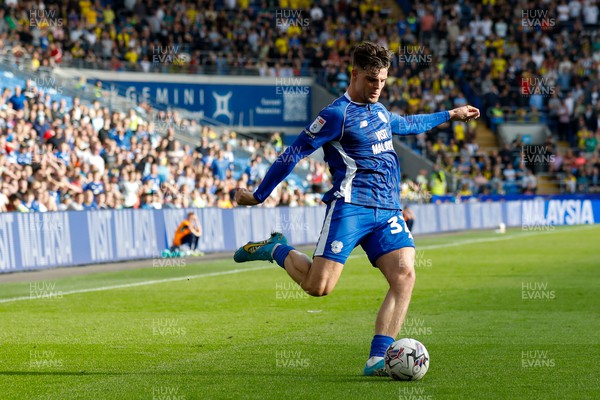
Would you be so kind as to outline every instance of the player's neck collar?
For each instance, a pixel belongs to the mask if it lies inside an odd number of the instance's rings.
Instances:
[[[368,105],[368,103],[360,103],[352,100],[352,98],[350,96],[348,91],[347,90],[344,94],[345,97],[351,102],[358,105]]]

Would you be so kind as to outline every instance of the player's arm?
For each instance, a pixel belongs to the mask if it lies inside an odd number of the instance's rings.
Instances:
[[[302,159],[313,153],[316,149],[311,146],[303,135],[300,135],[291,146],[288,147],[276,160],[267,172],[261,183],[254,193],[252,193],[246,189],[238,189],[235,196],[236,202],[240,205],[254,205],[262,203],[267,198],[268,198],[277,185],[283,181],[292,171],[298,162]]]
[[[277,159],[267,172],[261,183],[254,193],[252,193],[246,189],[237,189],[235,199],[238,205],[254,205],[262,203],[268,197],[278,184],[282,182],[291,172],[298,162],[309,155],[329,141],[336,140],[341,136],[341,131],[343,115],[339,110],[331,106],[324,108],[314,122],[305,128],[291,146],[286,149]]]
[[[421,114],[408,116],[404,117],[391,112],[391,125],[393,134],[402,135],[412,135],[426,132],[448,121],[463,121],[467,122],[480,116],[479,109],[468,105],[454,109],[430,114]]]

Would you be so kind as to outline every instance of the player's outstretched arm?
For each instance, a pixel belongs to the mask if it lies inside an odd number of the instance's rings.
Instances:
[[[479,110],[472,106],[468,105],[447,111],[437,112],[438,113],[412,115],[404,117],[397,114],[391,113],[391,125],[393,134],[402,135],[412,135],[426,132],[448,121],[463,121],[467,122],[480,116]]]
[[[270,195],[277,185],[283,181],[292,171],[297,163],[301,160],[314,152],[315,148],[308,143],[305,137],[301,135],[297,138],[295,142],[280,155],[267,172],[261,183],[254,193],[251,192],[246,189],[238,189],[235,195],[235,199],[238,205],[253,206],[261,203]]]
[[[326,143],[332,140],[338,140],[341,134],[344,117],[344,112],[336,105],[332,104],[322,110],[314,121],[302,131],[292,145],[281,154],[270,168],[259,186],[254,193],[244,189],[239,189],[236,193],[235,198],[238,205],[246,205],[251,206],[261,203],[269,196],[276,186],[288,176],[299,161],[311,154]]]

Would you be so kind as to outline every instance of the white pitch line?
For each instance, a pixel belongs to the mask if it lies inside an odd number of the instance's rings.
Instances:
[[[430,250],[442,248],[453,247],[463,245],[467,245],[479,243],[500,241],[526,237],[539,235],[542,234],[549,234],[559,232],[565,232],[566,228],[565,229],[549,231],[537,231],[524,233],[508,234],[495,237],[475,239],[469,239],[458,241],[426,246],[416,246],[416,251],[425,250]],[[589,229],[594,227],[597,225],[582,225],[578,226],[572,226],[568,228],[568,230],[574,230]],[[364,257],[366,257],[366,253],[357,255],[350,256],[349,259]]]
[[[226,275],[273,268],[272,265],[263,266],[208,273],[188,276],[146,281],[132,283],[91,288],[62,292],[62,296],[72,294],[85,293],[135,287],[156,284],[200,278]],[[542,234],[547,234],[564,231],[565,230],[554,230],[556,231],[535,232],[478,239],[471,239],[443,244],[424,246],[418,246],[416,250],[427,250],[465,245],[477,243],[498,241],[537,235]],[[22,296],[13,298],[0,299],[0,303],[5,303],[26,300],[35,300],[43,297]],[[594,227],[594,225],[584,225],[575,227],[568,230],[587,229]],[[348,257],[351,259],[366,257],[366,253],[359,255],[355,255]]]
[[[500,241],[532,236],[543,234],[552,233],[556,231],[546,231],[544,232],[534,232],[518,234],[506,235],[495,237],[475,239],[469,239],[461,241],[433,245],[423,246],[417,246],[416,250],[429,250],[441,248],[452,247],[459,245],[467,245],[479,243]]]
[[[98,287],[61,292],[62,296],[74,294],[94,292],[111,290],[115,289],[128,288],[163,283],[187,280],[192,279],[219,276],[266,269],[274,267],[272,266],[259,266],[261,267],[256,267],[230,270],[194,275],[146,281],[124,284]],[[8,298],[6,299],[0,299],[0,303],[5,303],[26,300],[33,300],[44,297],[21,296],[23,297]]]

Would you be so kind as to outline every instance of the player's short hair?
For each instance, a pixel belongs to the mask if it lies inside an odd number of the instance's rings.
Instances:
[[[188,218],[195,215],[195,213],[193,212],[188,212],[187,215]]]
[[[383,68],[389,68],[392,62],[393,52],[392,52],[384,47],[372,42],[364,41],[356,46],[353,50],[352,55],[352,67],[361,69],[371,73],[376,73]]]

